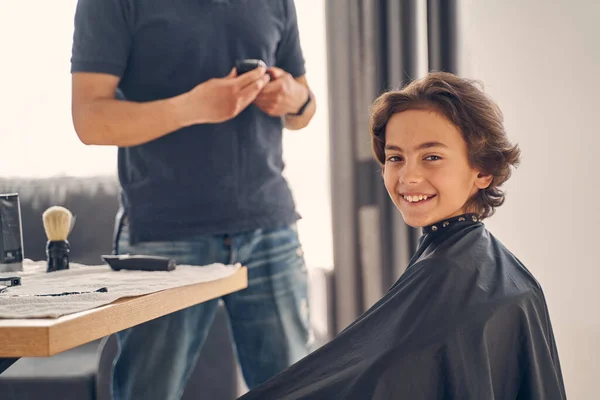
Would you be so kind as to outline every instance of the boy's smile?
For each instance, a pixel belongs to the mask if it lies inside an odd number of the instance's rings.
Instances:
[[[434,111],[417,109],[400,112],[390,118],[386,126],[385,149],[384,182],[389,194],[407,224],[414,227],[426,226],[444,219],[476,210],[466,210],[466,203],[477,191],[490,185],[492,177],[479,174],[477,170],[470,166],[467,146],[459,129],[440,114]]]

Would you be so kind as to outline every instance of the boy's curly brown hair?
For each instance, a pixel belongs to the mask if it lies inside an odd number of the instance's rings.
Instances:
[[[496,208],[504,204],[505,194],[501,187],[511,177],[511,166],[516,167],[520,160],[520,149],[508,140],[503,124],[503,115],[498,106],[484,93],[480,82],[459,77],[448,72],[432,72],[422,79],[414,81],[402,89],[389,91],[378,97],[371,107],[370,130],[373,154],[383,168],[385,161],[385,134],[387,123],[394,114],[404,111],[418,109],[428,109],[438,112],[458,127],[467,145],[470,165],[484,174],[491,175],[493,179],[489,187],[481,190],[469,200],[466,209],[476,209],[481,220],[493,215]]]

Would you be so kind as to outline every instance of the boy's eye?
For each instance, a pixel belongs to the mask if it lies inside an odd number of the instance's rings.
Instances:
[[[425,160],[430,161],[434,161],[441,160],[441,157],[436,155],[432,155],[425,157]]]
[[[389,156],[386,158],[386,162],[397,162],[402,160],[403,159],[399,156],[393,155],[395,156]]]

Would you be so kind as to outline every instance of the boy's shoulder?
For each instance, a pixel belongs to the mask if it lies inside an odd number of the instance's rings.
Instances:
[[[429,280],[439,282],[447,291],[446,293],[468,292],[477,303],[494,301],[507,302],[521,298],[543,296],[543,290],[540,284],[534,276],[520,260],[499,240],[490,233],[485,227],[481,226],[455,240],[440,244],[437,248],[420,259],[411,267],[414,271],[421,270],[423,274],[428,276]]]

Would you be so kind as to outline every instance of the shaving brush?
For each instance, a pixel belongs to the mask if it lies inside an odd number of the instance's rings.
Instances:
[[[73,227],[74,223],[74,219],[72,213],[66,208],[59,206],[52,206],[45,211],[42,216],[44,228],[48,239],[46,247],[47,263],[47,272],[69,269],[69,257],[70,247],[67,238]]]

